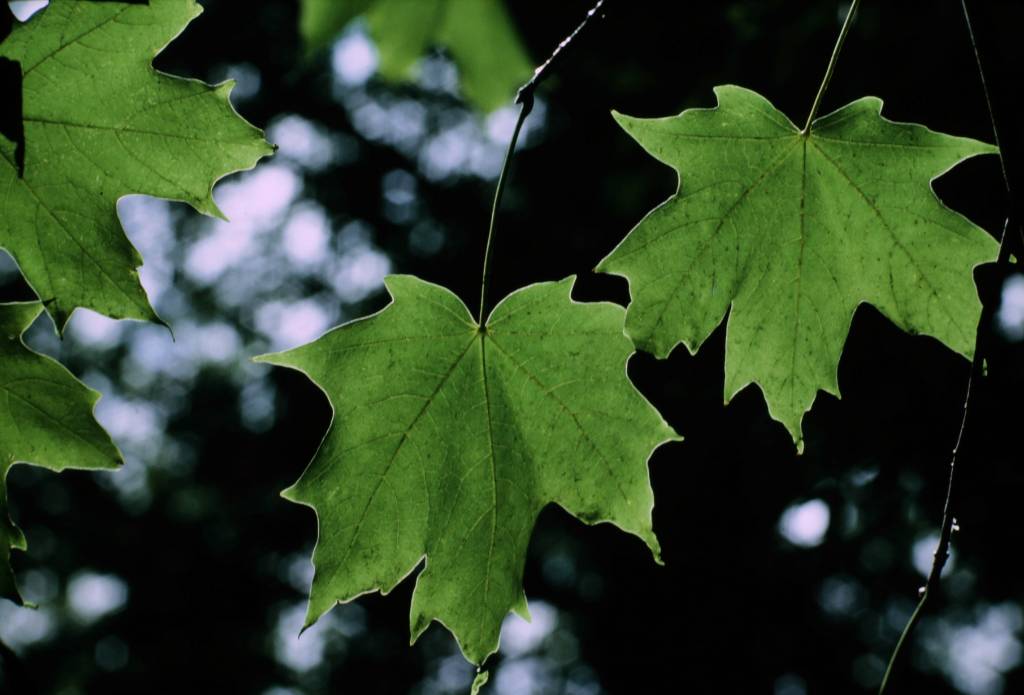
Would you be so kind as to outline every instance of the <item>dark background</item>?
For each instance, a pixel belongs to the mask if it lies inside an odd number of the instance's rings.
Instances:
[[[330,420],[327,399],[298,373],[246,365],[246,357],[280,346],[274,332],[295,305],[332,325],[381,307],[381,264],[446,285],[475,307],[486,226],[501,150],[499,116],[484,121],[443,87],[452,70],[442,53],[428,56],[424,70],[438,78],[418,85],[345,82],[332,73],[330,51],[307,59],[297,37],[297,2],[206,0],[206,12],[155,62],[162,71],[214,81],[237,77],[236,107],[282,146],[278,157],[224,183],[217,194],[245,202],[254,176],[284,201],[237,233],[252,242],[217,274],[195,271],[195,255],[218,230],[183,206],[134,200],[121,210],[129,233],[163,283],[155,307],[176,329],[177,343],[160,328],[76,318],[62,346],[42,321],[31,333],[32,345],[56,354],[106,397],[99,413],[129,460],[117,474],[52,473],[21,465],[10,473],[10,500],[31,549],[13,556],[20,583],[38,611],[0,605],[0,635],[13,651],[3,661],[0,690],[48,693],[232,692],[247,693],[466,693],[473,672],[438,625],[408,647],[409,578],[389,597],[368,596],[337,610],[297,641],[316,529],[314,514],[277,496],[304,470]],[[840,400],[821,393],[804,422],[807,449],[799,458],[784,428],[770,419],[756,386],[723,407],[723,325],[693,357],[680,347],[664,362],[639,353],[629,363],[630,376],[686,440],[660,448],[650,462],[665,567],[656,567],[641,542],[608,526],[587,527],[553,507],[540,516],[524,572],[536,626],[512,625],[492,663],[492,693],[863,693],[873,691],[914,602],[933,548],[969,370],[968,362],[930,338],[907,336],[867,305],[857,312],[839,368]],[[625,282],[589,271],[648,210],[675,191],[675,174],[649,157],[613,123],[609,110],[654,117],[713,104],[712,86],[732,82],[756,89],[798,123],[806,117],[846,9],[841,3],[746,2],[690,3],[608,0],[605,15],[577,43],[539,93],[541,102],[515,163],[499,223],[492,297],[535,281],[580,274],[576,299],[628,301]],[[993,329],[994,343],[963,457],[952,565],[896,674],[892,693],[1024,693],[1021,425],[1022,344]],[[958,1],[865,3],[844,50],[822,113],[865,94],[881,96],[887,117],[991,141],[991,127]],[[1023,6],[1018,2],[973,2],[1011,162],[1019,149]],[[996,157],[969,160],[935,184],[945,202],[992,232],[1000,229],[1008,207]],[[583,16],[591,1],[515,2],[508,6],[532,60],[541,61]],[[301,211],[309,212],[331,230],[323,257],[311,264],[289,257],[282,230]],[[830,519],[823,539],[786,540],[784,513],[811,500],[826,504]],[[480,155],[439,174],[429,152],[439,141]],[[7,263],[2,298],[31,297]],[[1001,276],[989,267],[975,273],[998,303]],[[211,357],[202,346],[224,343],[226,352]],[[358,27],[343,38],[362,46]]]

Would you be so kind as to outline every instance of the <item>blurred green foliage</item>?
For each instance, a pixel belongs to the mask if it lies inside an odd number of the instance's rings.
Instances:
[[[429,48],[440,46],[447,50],[460,70],[460,87],[467,100],[486,112],[510,102],[517,88],[530,77],[532,66],[501,0],[302,0],[301,33],[309,48],[315,50],[325,47],[357,16],[365,15],[366,24],[379,52],[379,68],[382,78],[395,81],[408,80],[416,77],[416,62]]]

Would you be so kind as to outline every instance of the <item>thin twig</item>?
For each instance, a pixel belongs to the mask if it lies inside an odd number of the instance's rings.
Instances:
[[[555,49],[549,58],[535,70],[534,74],[528,82],[521,87],[517,94],[516,103],[524,103],[528,100],[532,101],[533,94],[539,84],[550,71],[560,57],[562,53],[598,13],[604,4],[605,0],[599,0],[596,4],[590,9],[584,19]]]
[[[507,150],[498,182],[492,207],[485,249],[481,284],[480,299],[477,322],[482,329],[484,322],[488,287],[490,283],[492,260],[492,249],[496,219],[517,141],[523,124],[531,112],[534,104],[534,94],[539,84],[547,76],[562,54],[598,13],[606,0],[600,0],[590,9],[584,19],[555,49],[549,58],[536,69],[531,79],[518,90],[515,101],[521,106],[517,121]]]
[[[973,26],[967,6],[966,0],[961,0],[962,11],[978,69],[981,84],[988,112],[995,145],[999,148],[999,160],[1008,202],[1008,212],[1006,220],[1004,233],[1011,235],[1015,229],[1022,247],[1020,251],[1024,251],[1024,230],[1022,230],[1018,207],[1012,192],[1011,177],[997,122],[997,118],[988,85],[988,81],[982,68],[982,63]]]
[[[995,297],[985,297],[977,328],[973,359],[968,380],[960,428],[950,464],[950,469],[939,539],[933,558],[933,562],[925,585],[919,590],[920,598],[892,653],[879,689],[879,695],[883,695],[890,681],[896,661],[902,650],[919,621],[928,598],[940,586],[941,574],[948,559],[952,536],[957,527],[954,513],[956,472],[968,425],[968,418],[977,397],[977,385],[985,378],[984,367],[995,310],[998,303]],[[965,0],[961,0],[962,9],[985,97],[996,145],[1000,144],[999,131],[976,39]],[[1004,267],[1008,265],[1010,256],[1011,216],[1005,219],[996,264]],[[999,154],[1005,186],[1011,202],[1012,194],[1004,153],[1000,148]]]
[[[813,103],[806,122],[801,134],[805,136],[810,133],[811,126],[819,110],[823,96],[832,78],[838,58],[850,29],[861,0],[853,0],[848,11],[832,53],[823,79]]]

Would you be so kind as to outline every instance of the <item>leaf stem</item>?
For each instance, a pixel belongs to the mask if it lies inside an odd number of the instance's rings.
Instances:
[[[983,305],[977,328],[971,370],[968,380],[960,428],[952,455],[940,533],[931,568],[925,584],[920,590],[920,598],[893,651],[879,688],[879,695],[884,695],[892,676],[897,659],[919,621],[929,596],[939,587],[942,572],[948,559],[952,535],[957,528],[954,514],[956,473],[958,460],[963,457],[962,449],[968,424],[968,418],[971,407],[977,399],[978,385],[984,380],[985,374],[984,366],[995,310],[998,305],[998,296],[983,297]],[[982,62],[967,6],[966,0],[961,0],[963,14],[983,89],[996,144],[1000,143],[996,114],[993,108]],[[997,266],[1006,268],[1009,264],[1012,229],[1013,199],[1004,153],[1001,148],[999,153],[1004,181],[1009,196],[1011,214],[1007,216],[1000,239]]]
[[[518,90],[515,102],[522,106],[506,153],[494,196],[484,255],[479,308],[477,322],[479,326],[483,327],[487,302],[487,292],[491,277],[495,223],[515,149],[523,124],[531,112],[534,104],[534,94],[541,81],[547,76],[562,54],[598,13],[606,1],[599,0],[588,12],[585,18],[566,38],[561,41],[546,61],[536,68],[531,79]]]
[[[479,326],[483,326],[486,306],[487,292],[491,274],[492,256],[492,251],[496,218],[505,187],[506,181],[516,144],[523,124],[532,109],[533,101],[532,96],[528,102],[521,102],[521,107],[515,127],[506,153],[496,189],[491,212],[484,256],[479,309],[477,321]]]
[[[861,0],[853,0],[848,11],[828,64],[825,74],[813,103],[804,127],[801,131],[802,135],[807,136],[810,132],[812,123],[816,117],[820,107],[823,96],[832,78],[837,60],[850,29]]]

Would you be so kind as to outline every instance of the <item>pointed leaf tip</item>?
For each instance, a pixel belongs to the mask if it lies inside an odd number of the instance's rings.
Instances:
[[[478,670],[478,671],[473,681],[471,688],[470,695],[479,695],[482,689],[487,683],[489,679],[489,670]]]

